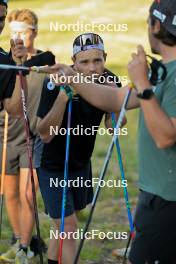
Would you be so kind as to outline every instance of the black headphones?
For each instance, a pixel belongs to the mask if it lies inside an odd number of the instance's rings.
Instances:
[[[153,57],[149,55],[147,55],[145,56],[151,59],[151,62],[149,62],[150,70],[151,70],[150,73],[149,80],[151,83],[151,84],[155,86],[156,85],[162,82],[166,79],[167,75],[167,70],[164,64],[160,61]]]

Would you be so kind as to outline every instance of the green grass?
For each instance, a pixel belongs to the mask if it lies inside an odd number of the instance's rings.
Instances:
[[[86,24],[99,18],[100,21],[108,21],[108,23],[128,23],[128,32],[120,32],[116,33],[104,32],[97,32],[104,38],[106,49],[108,54],[107,63],[107,67],[117,74],[123,75],[127,75],[127,66],[131,53],[135,49],[137,44],[143,44],[149,53],[149,48],[147,38],[146,23],[150,1],[144,0],[138,0],[128,1],[120,0],[116,1],[112,0],[82,1],[84,0],[66,1],[53,1],[35,0],[31,1],[17,0],[10,1],[9,11],[13,9],[29,8],[35,11],[39,17],[39,34],[36,43],[36,47],[43,50],[50,49],[56,54],[58,60],[67,63],[71,63],[72,43],[74,38],[80,32],[49,32],[49,25],[50,21],[61,23],[74,23],[78,20],[83,20]],[[90,228],[108,231],[129,231],[127,215],[124,201],[122,188],[114,189],[103,188],[101,191]],[[127,126],[128,130],[128,136],[121,136],[120,140],[124,162],[124,166],[128,182],[129,196],[133,208],[135,207],[137,194],[137,148],[136,143],[138,114],[137,110],[127,113],[128,122]],[[126,245],[126,241],[109,241],[91,240],[86,242],[81,255],[82,264],[89,263],[109,263],[108,259],[115,263],[115,259],[111,255],[111,251],[115,248]],[[98,177],[101,170],[111,137],[109,136],[98,136],[92,159],[94,177]],[[38,198],[41,226],[42,237],[48,242],[50,224],[48,219],[43,212],[43,202],[39,193]],[[3,220],[3,239],[0,244],[0,254],[9,247],[7,242],[11,235],[11,230],[6,214]],[[120,179],[120,175],[115,151],[114,152],[107,172],[106,179]],[[2,47],[8,50],[9,46],[9,33],[7,25],[0,39]],[[89,207],[85,211],[80,213],[79,218],[79,226],[84,227],[89,211]],[[38,263],[37,260],[32,263]]]

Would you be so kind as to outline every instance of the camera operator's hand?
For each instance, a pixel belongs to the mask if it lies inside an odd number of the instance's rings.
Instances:
[[[128,65],[128,70],[129,76],[131,80],[132,81],[139,92],[143,91],[145,89],[150,87],[151,85],[151,84],[148,79],[148,73],[149,69],[147,63],[146,55],[143,47],[142,46],[138,46],[137,53],[132,53],[132,60]]]
[[[12,57],[14,61],[17,65],[20,65],[24,63],[27,59],[27,49],[25,48],[23,40],[19,39],[15,40],[17,41],[12,40],[10,41],[11,47]]]

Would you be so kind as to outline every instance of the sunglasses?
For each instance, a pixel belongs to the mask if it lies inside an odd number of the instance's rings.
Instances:
[[[77,37],[74,42],[73,45],[74,46],[84,47],[85,46],[94,45],[103,44],[103,40],[102,39],[99,35],[92,33],[86,33],[88,34],[84,34]]]

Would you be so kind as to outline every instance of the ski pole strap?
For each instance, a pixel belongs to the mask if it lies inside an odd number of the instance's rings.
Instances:
[[[70,87],[66,85],[67,86],[62,86],[60,87],[60,91],[65,91],[65,92],[67,95],[69,99],[70,100],[71,100],[73,96],[73,92]]]

